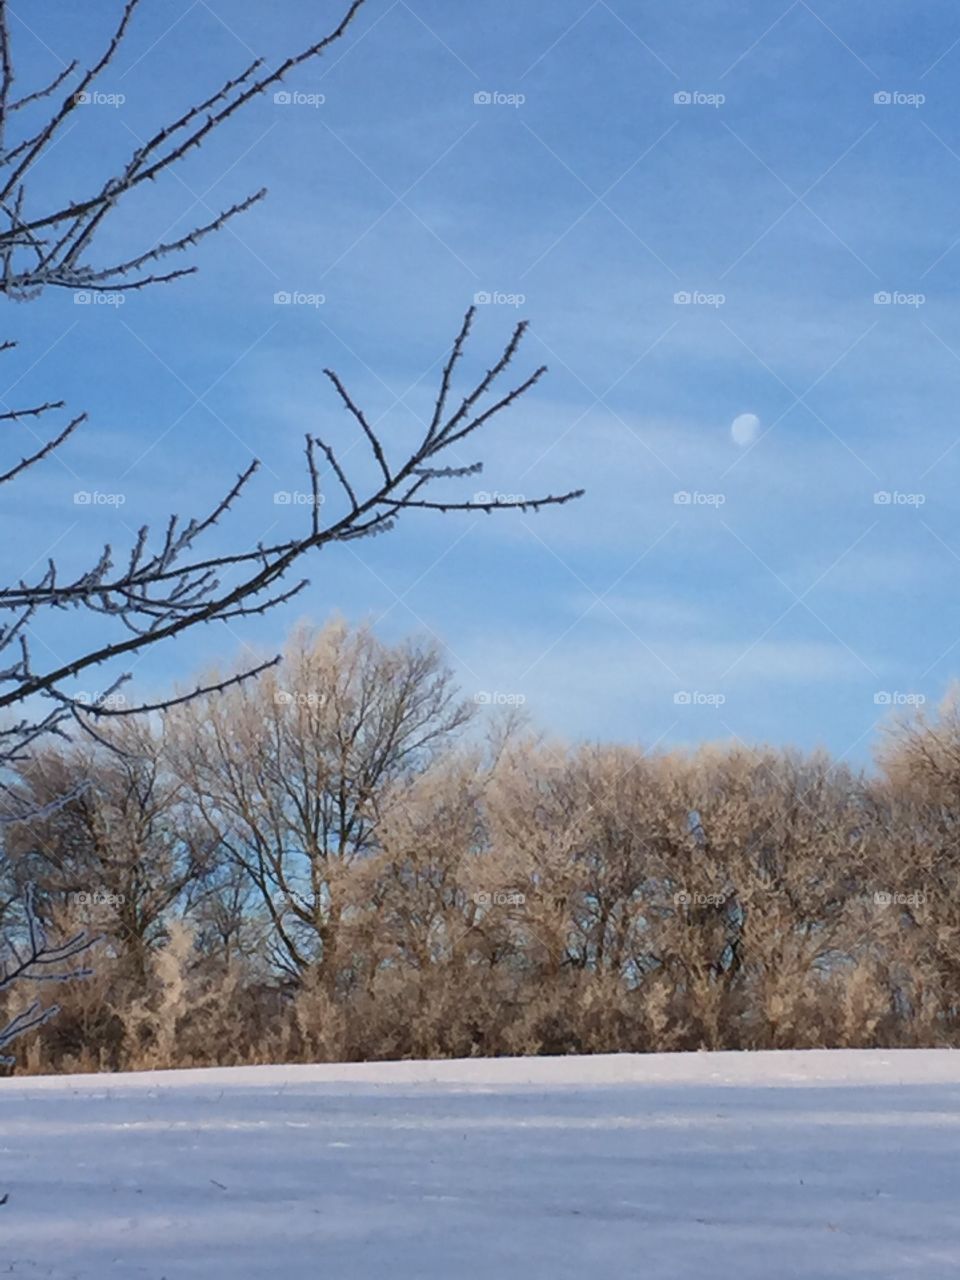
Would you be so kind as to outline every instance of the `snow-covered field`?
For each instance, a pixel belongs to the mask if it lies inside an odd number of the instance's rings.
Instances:
[[[960,1056],[947,1051],[669,1055],[265,1068],[9,1080],[0,1083],[0,1214],[0,1275],[83,1280],[564,1280],[620,1278],[738,1280],[951,1278],[960,1274]]]

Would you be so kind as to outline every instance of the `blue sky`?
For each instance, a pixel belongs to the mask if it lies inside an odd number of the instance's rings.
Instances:
[[[103,260],[199,222],[265,183],[270,198],[196,253],[198,277],[112,305],[78,306],[67,292],[8,309],[8,330],[22,345],[5,359],[6,401],[62,396],[92,415],[86,430],[10,495],[14,535],[0,553],[10,576],[53,554],[76,569],[104,539],[124,547],[139,522],[204,511],[254,453],[265,461],[261,480],[212,545],[252,542],[292,518],[272,495],[304,488],[301,448],[306,429],[352,443],[348,424],[321,372],[331,364],[398,449],[430,404],[440,361],[475,293],[513,298],[480,306],[469,366],[484,369],[521,316],[532,324],[517,372],[548,363],[548,379],[476,444],[487,471],[463,489],[532,495],[585,485],[579,505],[541,513],[408,518],[391,537],[323,551],[306,568],[312,584],[296,604],[250,626],[209,629],[136,663],[139,688],[153,692],[249,645],[274,650],[297,618],[371,617],[388,638],[426,629],[442,640],[466,692],[522,695],[535,721],[556,734],[670,746],[719,739],[821,745],[860,762],[897,701],[940,698],[960,665],[958,442],[960,227],[960,13],[946,3],[689,3],[683,6],[579,0],[537,4],[369,0],[350,36],[323,60],[289,79],[290,104],[264,99],[107,228],[98,250]],[[98,86],[123,104],[91,104],[36,173],[38,188],[74,195],[161,119],[171,117],[258,53],[278,57],[339,16],[336,3],[169,0],[141,15],[119,62]],[[58,0],[13,21],[25,84],[98,42],[109,22]],[[77,490],[123,494],[123,506],[77,506]],[[323,294],[323,305],[275,305],[278,291]],[[65,636],[48,632],[36,641],[57,655]],[[749,417],[738,444],[730,425]]]

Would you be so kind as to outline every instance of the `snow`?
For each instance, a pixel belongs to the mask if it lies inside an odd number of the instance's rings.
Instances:
[[[78,1280],[589,1280],[648,1277],[652,1280],[796,1280],[960,1277],[960,1056],[948,1050],[697,1054],[273,1067],[0,1080],[0,1205],[0,1275]]]

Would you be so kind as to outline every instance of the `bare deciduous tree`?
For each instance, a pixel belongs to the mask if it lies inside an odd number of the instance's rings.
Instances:
[[[22,781],[19,804],[23,811],[39,815],[8,826],[4,848],[20,883],[34,886],[43,899],[61,911],[92,916],[99,932],[108,934],[121,959],[124,973],[135,981],[144,979],[149,951],[164,939],[166,913],[185,891],[205,875],[212,860],[212,851],[194,809],[184,803],[183,789],[163,765],[163,726],[155,730],[144,718],[136,718],[109,725],[102,743],[85,741],[73,749],[46,748],[17,768]]]
[[[208,623],[259,615],[297,595],[307,583],[287,577],[311,550],[389,531],[401,515],[414,509],[445,512],[515,506],[532,511],[579,496],[572,492],[519,502],[478,502],[437,495],[436,483],[477,474],[480,462],[461,463],[457,450],[535,385],[545,371],[540,367],[504,391],[500,385],[516,356],[525,328],[521,323],[484,376],[455,400],[454,383],[474,317],[469,310],[446,359],[430,416],[416,445],[401,458],[390,457],[385,443],[334,371],[327,371],[334,392],[370,451],[377,478],[366,486],[350,475],[332,444],[309,433],[305,441],[305,464],[312,500],[304,529],[294,536],[218,554],[203,551],[204,537],[234,509],[260,465],[254,459],[199,518],[171,517],[158,538],[144,525],[125,551],[107,545],[87,569],[66,576],[51,559],[35,576],[0,587],[0,652],[8,655],[0,674],[0,711],[8,716],[0,731],[0,821],[26,817],[9,771],[43,738],[79,727],[96,737],[98,722],[150,709],[117,704],[115,693],[128,676],[119,674],[95,702],[80,701],[70,689],[77,677]],[[257,58],[140,140],[125,160],[64,201],[37,161],[50,155],[70,121],[118,58],[143,0],[124,0],[116,25],[89,66],[74,60],[49,82],[19,89],[8,0],[0,0],[0,295],[27,302],[47,289],[136,290],[174,280],[196,269],[171,262],[257,203],[266,192],[260,189],[174,240],[149,244],[123,260],[97,261],[94,256],[104,224],[129,205],[127,197],[164,176],[292,70],[320,57],[348,31],[365,0],[351,0],[335,27],[271,67]],[[63,447],[86,419],[77,413],[43,434],[44,427],[65,411],[64,401],[53,399],[0,412],[0,424],[27,432],[36,443],[0,471],[0,485],[10,484]],[[80,644],[66,661],[37,663],[29,637],[43,617],[62,617],[73,610],[94,614],[103,625],[103,640],[89,647]],[[222,692],[271,666],[269,661],[215,685]],[[339,495],[340,503],[321,504],[327,488]],[[12,339],[0,343],[0,354],[16,345]]]
[[[31,744],[74,719],[90,732],[93,721],[171,707],[171,698],[149,706],[117,705],[116,692],[128,677],[120,675],[95,702],[78,700],[64,687],[81,673],[135,653],[205,623],[258,615],[292,599],[307,585],[307,579],[284,587],[285,575],[308,551],[389,531],[403,513],[413,510],[490,512],[511,507],[534,510],[576,499],[581,491],[521,501],[460,501],[427,496],[434,482],[479,474],[481,463],[448,467],[435,465],[446,451],[462,442],[530,389],[546,370],[542,367],[486,406],[480,403],[514,359],[525,328],[521,322],[498,360],[452,411],[448,406],[452,379],[475,314],[470,308],[446,363],[431,418],[416,448],[400,463],[389,462],[379,437],[332,371],[331,380],[368,442],[380,471],[380,480],[368,492],[358,492],[330,444],[308,435],[305,450],[312,499],[308,528],[298,537],[207,558],[197,554],[197,542],[232,508],[259,465],[253,462],[207,516],[182,523],[172,516],[159,545],[151,548],[149,529],[143,527],[132,550],[122,559],[107,545],[94,566],[65,582],[52,561],[36,579],[0,589],[0,612],[11,619],[0,627],[0,650],[15,649],[11,662],[0,673],[0,711],[18,709],[21,717],[0,731],[0,762],[14,763]],[[75,655],[71,660],[39,670],[34,666],[27,631],[43,611],[88,610],[121,627],[127,634]],[[204,691],[220,692],[269,667],[275,658],[216,685],[190,691],[183,700]],[[41,460],[66,437],[62,435],[0,478],[2,484]],[[324,482],[330,480],[345,500],[342,510],[325,519]],[[25,711],[44,698],[50,709],[40,716]]]
[[[39,184],[33,171],[58,143],[76,111],[87,103],[107,71],[116,64],[142,0],[123,0],[118,22],[88,67],[75,58],[48,83],[16,93],[17,65],[11,34],[11,8],[7,0],[0,2],[0,293],[18,300],[32,299],[48,287],[97,291],[136,290],[195,272],[195,266],[166,269],[166,259],[188,250],[266,196],[262,188],[220,213],[218,217],[169,242],[150,245],[131,257],[103,264],[89,260],[94,242],[107,219],[139,188],[162,178],[240,111],[298,67],[316,59],[345,34],[366,0],[351,0],[334,28],[269,69],[259,57],[174,118],[158,124],[149,138],[141,139],[120,168],[93,179],[87,189],[66,200],[54,194],[59,184],[48,180]]]
[[[336,981],[340,932],[346,897],[344,884],[356,862],[378,847],[378,826],[391,788],[404,778],[421,771],[467,720],[470,708],[455,693],[450,675],[433,643],[414,642],[389,647],[364,626],[354,631],[335,621],[317,633],[301,628],[288,646],[282,666],[260,678],[186,703],[171,714],[175,769],[194,796],[220,848],[250,876],[273,923],[277,963],[295,979],[316,965],[331,985]]]

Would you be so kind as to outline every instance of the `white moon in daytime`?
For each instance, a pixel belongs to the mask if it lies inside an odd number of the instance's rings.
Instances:
[[[745,446],[753,442],[757,435],[760,425],[760,419],[754,413],[745,413],[737,416],[733,421],[731,427],[731,435],[734,442],[740,446]]]

